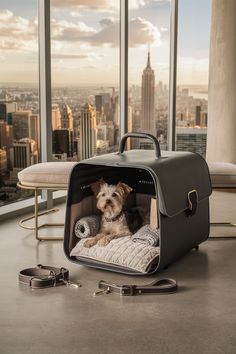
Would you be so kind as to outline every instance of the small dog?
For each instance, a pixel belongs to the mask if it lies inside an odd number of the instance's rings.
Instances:
[[[100,246],[105,246],[113,239],[125,236],[131,235],[131,233],[127,223],[126,217],[123,209],[125,201],[127,197],[132,190],[131,187],[124,183],[120,182],[116,185],[108,185],[104,180],[100,180],[90,185],[97,199],[97,208],[103,213],[101,222],[100,233],[93,237],[85,241],[84,246],[89,248],[97,244]]]

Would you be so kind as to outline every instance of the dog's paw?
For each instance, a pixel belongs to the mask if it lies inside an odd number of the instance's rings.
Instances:
[[[105,238],[101,238],[98,242],[98,245],[103,247],[109,244],[110,240],[109,238],[103,237]]]
[[[96,244],[96,240],[92,239],[89,239],[84,242],[84,247],[89,248],[95,245]]]

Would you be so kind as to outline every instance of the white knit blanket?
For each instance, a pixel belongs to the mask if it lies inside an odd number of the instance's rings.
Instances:
[[[160,229],[153,228],[149,225],[144,225],[134,234],[133,234],[131,238],[133,242],[142,243],[149,245],[154,247],[159,245],[160,231]]]
[[[94,260],[109,264],[117,265],[123,267],[136,271],[143,273],[147,273],[149,270],[153,262],[155,262],[159,256],[160,252],[160,247],[154,247],[141,243],[136,243],[131,240],[131,236],[127,236],[119,238],[113,240],[105,247],[96,245],[90,248],[87,248],[83,246],[85,239],[81,239],[77,244],[72,250],[70,254],[72,256],[78,257],[78,259],[85,258]]]

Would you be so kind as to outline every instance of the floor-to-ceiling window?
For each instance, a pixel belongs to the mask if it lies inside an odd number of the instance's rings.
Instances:
[[[128,64],[129,91],[128,110],[128,131],[137,131],[150,133],[156,136],[161,144],[162,148],[166,149],[167,145],[168,100],[169,62],[170,34],[170,1],[141,1],[129,0],[129,35],[128,39],[129,43],[128,55],[129,59]],[[133,144],[137,147],[146,148],[151,147],[149,142],[142,140]]]
[[[52,152],[54,160],[80,160],[91,156],[117,150],[120,134],[120,128],[124,121],[124,109],[127,108],[127,130],[149,132],[158,137],[162,150],[167,148],[170,58],[170,25],[171,1],[165,0],[128,1],[128,92],[128,102],[125,108],[120,105],[119,91],[120,53],[120,1],[116,0],[93,1],[73,0],[51,0],[51,38],[46,38],[51,44],[52,100]],[[38,92],[38,48],[37,1],[0,0],[0,175],[0,201],[1,205],[24,198],[28,194],[16,188],[17,172],[33,163],[40,161],[40,136]],[[211,0],[179,0],[178,32],[177,89],[176,125],[176,149],[199,152],[205,157],[207,121],[207,94],[210,16]],[[150,144],[145,141],[129,143],[129,147],[150,148]]]
[[[190,151],[200,153],[204,158],[206,153],[207,122],[208,86],[209,47],[210,41],[210,32],[211,0],[179,0],[178,31],[178,47],[177,70],[177,96],[176,119],[176,149]]]
[[[17,174],[20,170],[40,161],[40,125],[39,108],[38,85],[38,39],[37,0],[8,1],[2,0],[0,2],[0,206],[23,199],[30,195],[29,191],[21,190],[17,188]]]
[[[120,8],[119,1],[81,1],[70,1],[52,0],[51,5],[51,48],[52,58],[51,62],[52,72],[52,123],[53,145],[53,158],[59,160],[81,160],[99,154],[116,151],[119,138],[120,116],[119,93],[119,24]]]

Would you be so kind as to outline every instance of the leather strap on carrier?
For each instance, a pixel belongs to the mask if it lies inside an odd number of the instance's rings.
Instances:
[[[69,280],[69,271],[63,267],[59,268],[48,266],[44,266],[38,263],[37,267],[24,269],[19,272],[19,282],[29,285],[31,289],[37,289],[50,287],[54,287],[58,285],[64,285],[76,287],[80,287],[81,285],[77,283],[74,283]]]
[[[163,279],[157,280],[149,284],[145,285],[124,285],[110,284],[103,280],[99,281],[98,286],[100,290],[94,293],[95,296],[98,295],[113,293],[113,292],[118,294],[121,296],[130,296],[146,294],[168,294],[177,292],[178,287],[177,284],[176,280],[167,278]]]
[[[191,190],[193,191],[188,192],[188,205],[189,203],[188,214],[189,216],[193,216],[196,212],[198,204],[198,194],[196,190]]]

